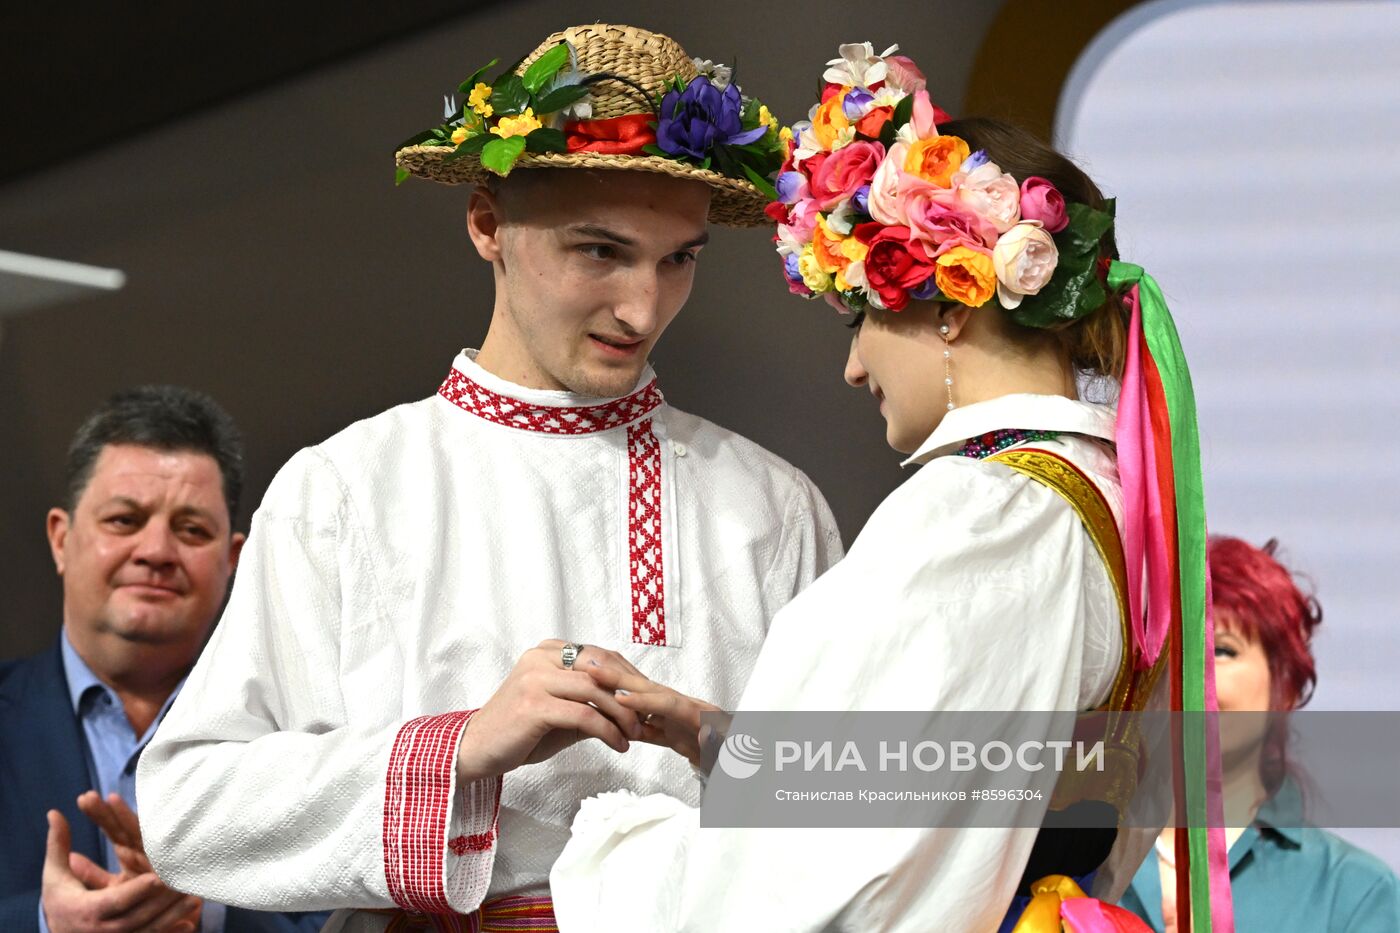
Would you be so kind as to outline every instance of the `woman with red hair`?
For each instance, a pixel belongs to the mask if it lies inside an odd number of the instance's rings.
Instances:
[[[1376,858],[1324,830],[1298,827],[1298,819],[1284,815],[1299,812],[1299,790],[1288,774],[1286,717],[1222,719],[1221,742],[1227,812],[1251,814],[1247,826],[1227,829],[1231,888],[1238,931],[1400,931],[1400,880]],[[1215,626],[1215,676],[1220,711],[1291,711],[1306,705],[1317,681],[1311,638],[1323,615],[1317,601],[1298,587],[1289,571],[1275,558],[1276,540],[1259,549],[1235,537],[1211,537],[1208,552]],[[1177,912],[1174,884],[1161,882],[1174,876],[1173,828],[1166,828],[1159,839],[1155,852],[1141,867],[1121,902],[1160,931],[1175,932]]]

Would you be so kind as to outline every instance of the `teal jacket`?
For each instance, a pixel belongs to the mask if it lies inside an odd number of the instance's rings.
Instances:
[[[1379,859],[1327,831],[1310,827],[1298,828],[1299,819],[1279,819],[1277,814],[1290,807],[1286,801],[1280,807],[1269,801],[1230,849],[1229,861],[1236,930],[1246,933],[1373,933],[1395,933],[1400,930],[1400,879]],[[1147,921],[1159,933],[1164,930],[1161,906],[1162,895],[1157,855],[1154,849],[1138,871],[1119,904]],[[1279,798],[1291,796],[1285,790]]]

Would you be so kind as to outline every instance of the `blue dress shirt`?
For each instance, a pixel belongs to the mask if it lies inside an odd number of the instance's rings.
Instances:
[[[136,807],[135,780],[137,760],[176,697],[183,682],[168,697],[151,725],[142,736],[136,736],[118,696],[97,677],[72,646],[65,629],[61,642],[61,653],[69,694],[86,739],[87,763],[92,786],[104,797],[115,792],[135,811]],[[223,933],[226,906],[205,901],[201,913],[201,933]],[[103,845],[107,870],[116,874],[121,869],[112,842],[103,834]],[[41,901],[39,911],[40,933],[49,933]]]

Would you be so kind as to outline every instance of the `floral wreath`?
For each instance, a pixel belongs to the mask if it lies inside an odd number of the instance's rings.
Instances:
[[[1099,240],[1113,224],[1113,201],[1100,210],[1067,201],[1049,180],[1033,175],[1018,182],[960,137],[938,133],[937,125],[952,118],[929,101],[924,74],[893,45],[879,56],[867,42],[839,46],[840,57],[827,62],[821,102],[797,125],[776,184],[778,196],[766,211],[777,224],[775,240],[791,292],[809,298],[822,297],[843,313],[871,308],[899,311],[911,300],[944,300],[979,308],[995,299],[1019,323],[1043,327],[1080,318],[1101,306],[1107,297],[1098,264]]]
[[[687,81],[680,75],[665,79],[662,92],[654,95],[629,78],[613,73],[584,74],[578,70],[576,52],[568,40],[551,47],[519,74],[519,63],[506,69],[488,83],[483,79],[498,59],[477,70],[457,87],[466,100],[458,104],[455,95],[444,96],[444,123],[409,138],[398,149],[419,145],[455,147],[444,162],[476,155],[483,167],[504,178],[523,153],[588,153],[658,156],[753,184],[769,200],[778,197],[771,180],[786,156],[790,134],[759,100],[741,94],[730,67],[695,58],[696,76]],[[595,83],[614,80],[633,89],[649,111],[595,120],[589,98]],[[410,173],[400,166],[395,181],[400,184]]]

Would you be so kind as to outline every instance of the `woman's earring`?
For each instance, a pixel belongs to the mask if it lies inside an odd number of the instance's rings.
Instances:
[[[945,384],[947,388],[947,410],[952,411],[955,407],[953,400],[953,379],[951,373],[951,350],[949,339],[950,328],[946,323],[939,327],[940,334],[944,340],[945,346],[943,355],[945,364]]]

